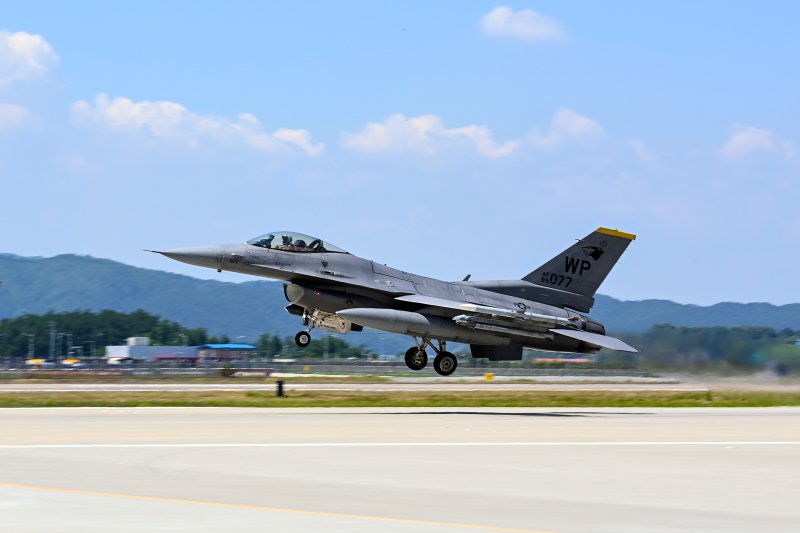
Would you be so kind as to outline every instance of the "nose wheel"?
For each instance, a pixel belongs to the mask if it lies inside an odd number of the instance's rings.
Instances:
[[[309,332],[305,331],[302,331],[297,333],[295,337],[295,341],[298,347],[303,348],[307,347],[311,341],[311,337]]]
[[[428,359],[427,355],[424,349],[421,349],[417,347],[412,347],[405,353],[405,362],[409,369],[417,371],[422,370],[427,365]]]

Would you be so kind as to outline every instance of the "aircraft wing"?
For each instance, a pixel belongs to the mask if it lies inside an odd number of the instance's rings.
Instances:
[[[583,341],[590,344],[619,351],[634,352],[639,351],[619,339],[601,334],[575,329],[580,323],[580,317],[568,318],[490,306],[459,302],[435,297],[414,294],[397,297],[396,300],[462,312],[451,319],[459,325],[479,330],[493,332],[503,335],[515,335],[536,338],[552,337],[552,335],[560,335]]]
[[[531,326],[536,325],[540,328],[546,325],[552,327],[573,325],[578,320],[577,316],[574,320],[561,317],[518,311],[511,309],[460,302],[417,294],[397,297],[398,301],[415,303],[427,306],[449,309],[463,313],[453,319],[457,321],[467,319],[481,317],[501,320],[505,322],[517,323],[521,326]]]

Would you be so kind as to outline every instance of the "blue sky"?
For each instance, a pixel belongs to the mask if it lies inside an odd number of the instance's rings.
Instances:
[[[449,279],[519,278],[599,225],[635,233],[639,236],[600,291],[622,299],[662,298],[701,304],[729,301],[800,302],[797,268],[800,263],[800,61],[800,6],[794,2],[513,2],[226,2],[49,3],[32,1],[5,5],[0,23],[0,251],[23,255],[88,254],[141,266],[224,280],[243,279],[172,262],[141,249],[241,241],[270,230],[289,229],[319,235],[354,253],[418,273]]]

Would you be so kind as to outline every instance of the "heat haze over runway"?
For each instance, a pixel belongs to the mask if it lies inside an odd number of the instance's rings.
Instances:
[[[69,532],[165,530],[194,531],[246,530],[443,532],[448,531],[789,531],[800,521],[800,512],[793,503],[800,486],[796,475],[800,462],[800,408],[745,409],[406,409],[53,408],[0,410],[0,510],[7,531],[26,532],[53,530]]]

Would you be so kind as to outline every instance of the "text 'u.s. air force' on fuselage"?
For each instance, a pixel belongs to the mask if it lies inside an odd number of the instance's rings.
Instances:
[[[470,344],[472,356],[496,361],[522,359],[523,348],[556,352],[593,353],[602,348],[632,352],[637,350],[618,339],[607,336],[603,325],[578,312],[589,312],[594,302],[594,294],[635,236],[617,230],[599,228],[520,280],[463,281],[449,282],[408,273],[351,254],[323,240],[294,232],[282,231],[268,233],[242,244],[195,247],[156,252],[176,260],[199,266],[283,280],[288,312],[301,317],[306,328],[295,336],[297,344],[303,348],[311,342],[310,330],[316,328],[341,333],[360,331],[365,327],[413,336],[415,344],[406,354],[405,363],[413,370],[421,370],[428,363],[427,348],[436,353],[434,368],[440,375],[451,375],[456,368],[458,360],[446,348],[447,340]]]

